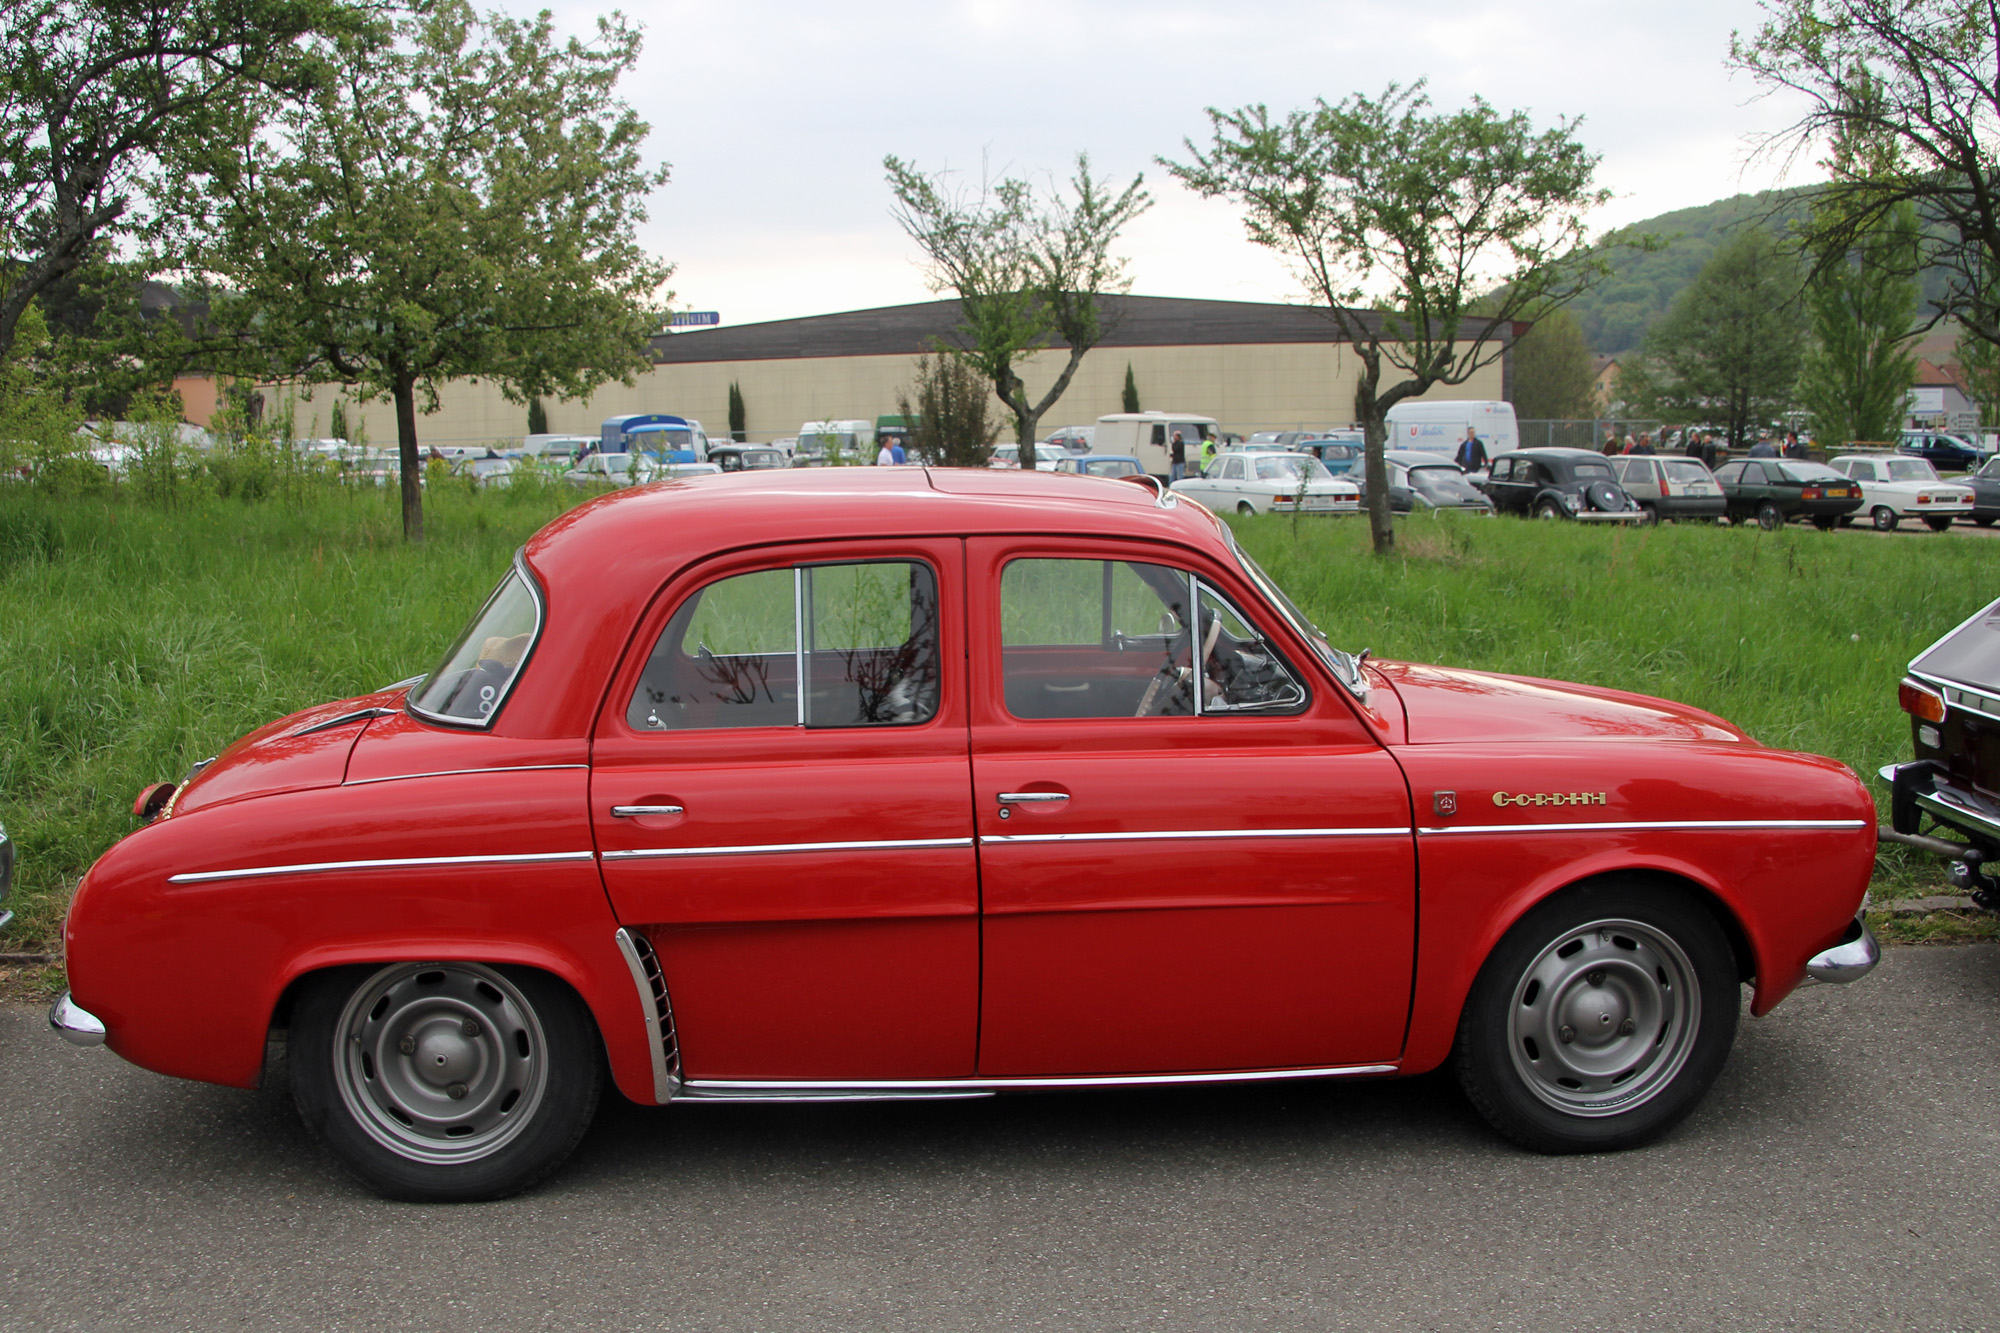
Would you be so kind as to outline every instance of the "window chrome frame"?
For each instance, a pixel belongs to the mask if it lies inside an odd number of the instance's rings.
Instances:
[[[535,620],[529,643],[515,669],[499,692],[490,711],[482,718],[464,718],[440,714],[417,706],[414,698],[433,679],[444,664],[426,674],[405,692],[404,711],[421,721],[469,730],[489,731],[497,720],[519,681],[528,669],[541,640],[547,621],[547,596],[526,562],[524,545],[515,552],[511,574],[520,579],[528,591],[535,610]],[[504,586],[504,580],[481,606],[482,613]]]

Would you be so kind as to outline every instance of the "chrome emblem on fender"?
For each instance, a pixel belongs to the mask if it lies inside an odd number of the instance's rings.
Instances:
[[[1444,817],[1455,815],[1457,811],[1457,799],[1455,791],[1434,791],[1433,796],[1433,807],[1434,815]]]
[[[1595,792],[1543,793],[1517,793],[1495,792],[1492,799],[1495,806],[1602,805],[1607,803],[1607,792]]]

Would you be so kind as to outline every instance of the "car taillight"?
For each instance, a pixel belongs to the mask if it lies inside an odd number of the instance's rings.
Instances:
[[[1915,717],[1932,722],[1940,722],[1945,718],[1946,705],[1941,695],[1912,679],[1906,677],[1899,683],[1898,694],[1901,709]]]
[[[1931,503],[1933,498],[1930,494],[1920,494],[1917,499],[1918,505],[1926,505]]]
[[[1809,500],[1816,500],[1824,497],[1824,492],[1821,488],[1815,487],[1807,487],[1802,493],[1802,499]]]

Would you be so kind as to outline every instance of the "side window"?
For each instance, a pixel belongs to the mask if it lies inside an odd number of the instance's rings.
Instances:
[[[1745,465],[1741,463],[1730,463],[1718,468],[1715,473],[1718,481],[1731,484],[1737,484],[1742,481],[1745,471]]]
[[[627,709],[627,723],[639,731],[780,726],[823,728],[915,724],[929,720],[937,712],[940,665],[936,576],[927,565],[902,561],[795,566],[732,576],[697,591],[676,611],[658,640]]]
[[[1006,707],[1014,717],[1036,720],[1298,711],[1308,700],[1296,674],[1228,602],[1186,571],[1147,562],[1027,559],[1010,562],[1003,571],[1001,594],[1003,674]],[[1188,615],[1190,602],[1200,608],[1198,618]]]
[[[1489,481],[1505,481],[1510,479],[1514,460],[1503,458],[1492,463],[1489,470]]]
[[[1164,446],[1167,442],[1166,428],[1164,424],[1153,424],[1151,432],[1151,443],[1156,446]]]
[[[1230,480],[1244,480],[1246,476],[1246,468],[1245,461],[1239,457],[1233,457],[1226,460],[1224,464],[1223,477]]]

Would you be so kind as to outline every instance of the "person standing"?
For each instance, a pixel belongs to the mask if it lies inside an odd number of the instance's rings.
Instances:
[[[1482,441],[1477,435],[1475,428],[1467,425],[1465,437],[1458,447],[1454,460],[1462,471],[1469,474],[1482,471],[1486,468],[1488,459],[1487,451]]]
[[[1209,467],[1213,463],[1216,452],[1216,441],[1214,435],[1203,435],[1200,453],[1200,461],[1202,470],[1205,475]]]
[[[1761,438],[1748,450],[1748,456],[1752,458],[1773,458],[1778,456],[1778,451],[1767,438]]]
[[[1800,441],[1796,431],[1786,431],[1786,441],[1783,452],[1784,456],[1789,459],[1805,460],[1808,456],[1806,448]]]
[[[894,451],[889,441],[885,439],[879,449],[875,462],[875,466],[894,466],[897,462]]]
[[[890,448],[893,458],[893,464],[897,466],[903,466],[907,464],[908,456],[901,436],[890,436]]]
[[[1172,436],[1170,455],[1170,481],[1177,481],[1184,478],[1186,471],[1186,445],[1181,431],[1175,431]]]
[[[1619,446],[1618,439],[1615,429],[1608,429],[1606,433],[1601,452],[1608,457],[1619,453]]]

